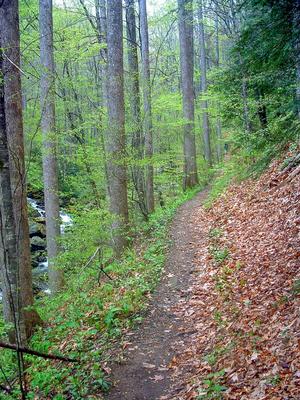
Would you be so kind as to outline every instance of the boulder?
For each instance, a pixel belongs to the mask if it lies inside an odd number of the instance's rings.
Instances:
[[[41,224],[42,223],[38,223],[34,221],[32,222],[30,222],[29,229],[30,238],[31,237],[38,236],[42,238],[45,238],[46,236],[45,225]]]
[[[46,225],[44,224],[46,224],[46,220],[45,217],[40,216],[35,218],[35,222],[42,224]]]
[[[47,249],[46,248],[46,240],[38,236],[32,236],[30,240],[31,247],[31,251],[34,252]]]

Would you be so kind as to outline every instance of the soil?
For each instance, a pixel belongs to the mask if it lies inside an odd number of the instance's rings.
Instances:
[[[180,207],[172,223],[171,232],[172,243],[169,252],[161,281],[156,291],[153,295],[152,300],[143,323],[137,331],[129,333],[126,339],[130,343],[125,351],[125,363],[113,365],[112,372],[114,385],[106,400],[165,400],[172,390],[171,370],[170,366],[180,352],[185,348],[189,335],[193,333],[188,331],[183,319],[177,317],[172,309],[180,303],[189,301],[190,289],[194,274],[197,269],[196,254],[197,247],[201,246],[202,234],[199,226],[195,225],[195,216],[200,209],[207,194],[206,189]]]

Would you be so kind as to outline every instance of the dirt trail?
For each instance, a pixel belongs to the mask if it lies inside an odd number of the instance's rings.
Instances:
[[[171,361],[184,347],[188,335],[184,321],[175,316],[171,308],[180,302],[188,301],[190,284],[193,279],[193,273],[196,267],[195,258],[196,249],[201,243],[201,232],[193,220],[207,194],[207,190],[201,192],[194,198],[180,207],[173,222],[171,230],[172,245],[167,260],[162,280],[154,294],[145,319],[142,325],[134,334],[128,335],[128,340],[131,344],[127,349],[125,354],[126,362],[113,366],[113,376],[114,386],[106,400],[153,400],[164,399],[167,393],[170,394],[171,388],[170,372],[167,367]]]

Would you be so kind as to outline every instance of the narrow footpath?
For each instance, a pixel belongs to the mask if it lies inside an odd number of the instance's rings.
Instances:
[[[196,252],[203,239],[200,227],[195,224],[195,218],[207,194],[206,189],[180,207],[171,227],[171,235],[172,243],[161,281],[153,297],[146,316],[141,326],[136,332],[128,334],[126,341],[130,343],[125,352],[125,363],[113,365],[113,379],[114,385],[106,400],[166,400],[172,391],[172,385],[169,367],[184,347],[189,335],[183,320],[177,317],[171,309],[180,303],[188,301],[190,294],[190,288],[197,265]]]

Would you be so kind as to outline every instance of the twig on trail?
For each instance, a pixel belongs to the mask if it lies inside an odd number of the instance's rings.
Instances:
[[[2,342],[0,342],[0,347],[3,348],[9,349],[18,352],[28,354],[47,359],[58,360],[66,362],[71,362],[75,363],[79,362],[79,360],[70,358],[63,356],[48,354],[37,351],[23,347],[19,347],[15,345]]]

